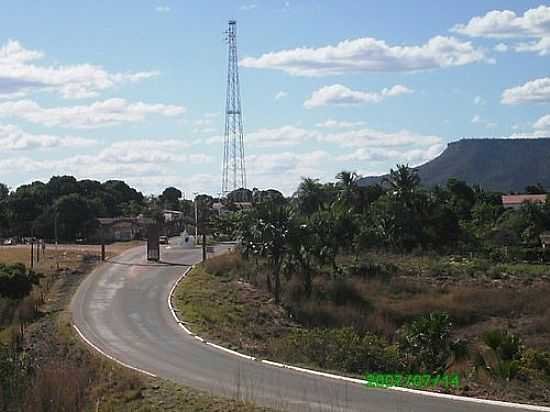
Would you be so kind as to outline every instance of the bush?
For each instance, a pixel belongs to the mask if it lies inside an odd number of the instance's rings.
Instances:
[[[434,312],[436,313],[430,313],[404,327],[400,335],[400,345],[401,349],[410,355],[411,367],[419,371],[424,371],[429,373],[438,372],[443,372],[452,353],[451,349],[450,332],[452,325],[447,314]]]
[[[312,364],[319,368],[342,371],[355,374],[363,374],[368,371],[397,371],[401,369],[399,349],[394,345],[389,345],[386,340],[369,333],[360,335],[351,328],[347,327],[338,329],[325,329],[317,328],[309,330],[299,330],[291,332],[288,336],[274,343],[274,352],[287,361],[295,363]]]
[[[24,265],[20,263],[17,263],[12,265],[0,264],[0,296],[1,296],[16,300],[22,299],[30,293],[34,285],[39,284],[40,275],[39,275],[32,271],[27,271]]]
[[[489,330],[484,334],[482,339],[484,343],[496,352],[500,359],[507,361],[518,359],[521,353],[521,341],[519,337],[514,335],[508,331],[498,330]]]
[[[483,365],[496,376],[508,380],[510,380],[518,374],[521,365],[520,360],[522,356],[522,344],[520,338],[508,331],[500,330],[488,330],[482,337],[482,341],[490,348],[491,354],[486,354],[483,358]]]

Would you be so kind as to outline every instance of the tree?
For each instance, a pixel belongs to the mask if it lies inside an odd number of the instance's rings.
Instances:
[[[0,183],[0,202],[6,201],[8,198],[10,191],[6,184]]]
[[[525,191],[529,194],[546,194],[546,191],[541,183],[537,183],[536,185],[530,185],[526,187]]]
[[[237,203],[238,202],[252,202],[253,198],[253,193],[251,190],[244,188],[240,188],[232,191],[233,192],[228,193],[226,197],[229,202]]]
[[[298,209],[302,214],[309,215],[323,208],[323,206],[325,199],[325,194],[323,189],[323,185],[319,182],[319,179],[303,178],[294,196]]]
[[[144,198],[142,193],[137,191],[129,186],[123,181],[119,180],[109,180],[101,184],[104,190],[111,193],[115,197],[117,204],[127,203],[133,200],[140,202],[143,202]]]
[[[174,187],[167,187],[162,193],[160,197],[163,202],[165,203],[165,207],[168,208],[172,209],[177,207],[179,199],[181,199],[182,195],[182,192],[178,189]]]
[[[298,266],[303,277],[303,283],[305,295],[308,299],[311,296],[312,288],[313,266],[315,257],[315,250],[320,249],[315,245],[318,245],[318,238],[308,217],[301,219],[294,213],[289,221],[288,237],[289,259],[292,267]]]
[[[360,198],[358,184],[359,176],[357,173],[348,171],[340,171],[336,176],[337,181],[337,185],[339,189],[338,197],[338,201],[343,205],[350,211],[360,209],[361,205],[361,199]]]
[[[78,237],[87,237],[91,232],[97,228],[97,214],[93,207],[93,203],[77,193],[61,196],[47,211],[45,216],[40,220],[48,225],[51,234],[55,220],[55,216],[57,213],[58,233],[59,238],[63,240],[73,240]]]
[[[7,232],[8,228],[7,202],[9,195],[9,188],[4,184],[0,182],[0,236],[2,236],[4,232]]]
[[[419,185],[420,181],[417,170],[409,167],[408,165],[403,165],[397,164],[397,170],[391,169],[388,177],[384,178],[385,183],[389,184],[391,192],[395,195],[402,198],[408,198],[416,191]]]
[[[22,299],[30,293],[34,285],[37,285],[41,276],[32,271],[27,271],[24,265],[20,263],[17,263],[12,265],[0,264],[0,296],[16,300]]]
[[[272,277],[274,284],[273,294],[276,303],[280,303],[280,271],[283,260],[287,254],[287,243],[290,213],[289,208],[268,204],[261,204],[257,210],[257,219],[251,230],[253,241],[259,248],[258,250],[259,254],[268,258],[272,271]],[[271,282],[268,277],[267,287],[271,290]]]
[[[474,190],[463,181],[453,178],[449,178],[447,184],[447,189],[451,195],[450,202],[450,206],[461,219],[469,219],[470,217],[471,210],[475,203],[475,195]]]

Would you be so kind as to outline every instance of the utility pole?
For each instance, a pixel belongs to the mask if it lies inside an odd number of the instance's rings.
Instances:
[[[33,237],[31,234],[30,244],[31,248],[30,261],[30,268],[33,269],[34,267],[34,242]]]
[[[241,188],[246,188],[246,178],[242,119],[239,76],[238,65],[237,42],[237,22],[234,20],[229,20],[226,35],[226,40],[228,44],[228,62],[226,96],[225,119],[224,146],[222,180],[222,192],[225,194],[231,191]]]
[[[202,235],[202,260],[203,262],[206,261],[207,257],[207,252],[206,239],[206,235],[204,232]]]
[[[58,245],[58,216],[59,212],[57,211],[56,210],[54,217],[54,225],[55,245],[56,265],[56,269],[59,270],[59,264]]]
[[[101,261],[104,261],[105,259],[105,245],[104,238],[103,225],[101,225],[100,235],[101,249]]]
[[[195,242],[199,243],[198,242],[198,209],[197,198],[198,192],[193,192],[194,198],[194,203],[195,223]]]

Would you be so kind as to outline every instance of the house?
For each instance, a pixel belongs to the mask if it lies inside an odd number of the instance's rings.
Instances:
[[[546,194],[524,194],[520,195],[502,195],[502,203],[504,208],[519,209],[523,203],[543,204],[546,202],[547,196]]]
[[[181,211],[169,210],[163,210],[162,212],[164,223],[162,230],[163,234],[171,236],[176,235],[182,232],[185,228],[185,213]]]
[[[138,217],[116,217],[114,218],[98,218],[100,225],[97,233],[92,236],[98,240],[103,239],[104,242],[123,241],[127,241],[136,239],[142,236],[143,232],[143,221]]]

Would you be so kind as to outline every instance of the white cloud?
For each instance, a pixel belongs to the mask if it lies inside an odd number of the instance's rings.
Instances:
[[[192,160],[186,153],[191,145],[187,142],[175,139],[159,140],[129,140],[116,142],[104,149],[98,154],[97,159],[104,162],[125,163],[155,163],[178,162],[188,162]],[[201,161],[208,161],[206,157],[202,157]]]
[[[501,101],[504,104],[512,104],[546,102],[550,102],[550,77],[546,77],[526,82],[524,85],[511,88],[504,90]]]
[[[471,122],[475,124],[479,124],[484,126],[487,128],[494,128],[498,125],[496,123],[488,121],[484,119],[482,119],[480,115],[476,114],[475,114],[472,119]]]
[[[316,127],[321,128],[333,128],[337,129],[346,128],[353,128],[363,126],[365,125],[365,122],[361,121],[355,122],[344,121],[340,121],[329,119],[324,122],[316,124]]]
[[[257,8],[257,4],[253,3],[249,3],[251,4],[246,4],[241,6],[240,9],[244,11],[248,11]]]
[[[523,42],[519,43],[515,46],[515,50],[519,52],[532,52],[536,53],[541,56],[545,56],[550,54],[550,35],[537,41],[529,42]]]
[[[276,69],[284,71],[292,75],[307,76],[319,76],[336,75],[351,72],[415,71],[456,66],[485,61],[492,61],[485,56],[485,51],[474,47],[470,42],[463,42],[451,37],[437,36],[420,46],[390,46],[384,41],[371,38],[362,38],[343,41],[334,46],[327,46],[319,48],[299,48],[267,53],[257,58],[249,57],[242,59],[240,63],[243,67],[263,69]]]
[[[494,48],[495,51],[503,53],[504,52],[508,51],[509,47],[506,44],[502,43],[498,43]]]
[[[395,132],[388,132],[366,128],[323,135],[319,137],[320,141],[335,143],[343,147],[385,147],[414,145],[418,146],[431,145],[441,143],[441,138],[437,136],[427,135],[422,135],[405,129]]]
[[[343,161],[358,161],[381,162],[408,163],[414,166],[430,160],[442,153],[445,148],[445,144],[436,144],[426,148],[422,148],[402,150],[374,148],[360,148],[349,154],[337,157],[337,159]]]
[[[212,127],[196,127],[198,128],[193,128],[192,132],[195,133],[213,133],[217,131],[217,129]]]
[[[319,124],[322,128],[345,129],[332,132],[326,132],[319,130],[302,128],[291,125],[287,125],[276,128],[265,128],[254,131],[245,135],[246,144],[257,147],[272,147],[297,145],[308,142],[331,143],[344,147],[385,147],[408,146],[423,146],[441,143],[441,138],[437,136],[423,135],[403,129],[396,132],[387,132],[366,128],[352,129],[352,123],[340,123],[333,120]],[[204,141],[208,144],[219,144],[223,142],[223,136],[213,136]],[[357,122],[356,126],[361,126],[364,122]]]
[[[517,51],[530,52],[536,52],[541,55],[545,55],[550,53],[550,6],[542,5],[536,8],[526,10],[523,15],[517,15],[514,11],[506,10],[493,10],[482,16],[473,17],[467,24],[460,24],[455,26],[450,30],[452,31],[473,37],[483,37],[500,39],[507,38],[535,38],[537,40],[526,43],[519,43],[513,48]],[[507,46],[502,44],[498,44],[496,50],[499,51],[507,51]]]
[[[475,96],[475,97],[473,101],[475,105],[484,105],[486,103],[485,99],[484,99],[480,96]]]
[[[75,147],[80,147],[93,146],[97,142],[92,139],[85,139],[80,137],[66,136],[55,136],[44,134],[34,134],[23,131],[19,127],[12,125],[0,125],[0,151],[22,150],[43,149]]]
[[[10,40],[0,48],[0,95],[20,95],[31,90],[48,90],[57,92],[66,98],[80,98],[97,96],[99,92],[126,82],[135,82],[159,75],[158,71],[127,73],[109,73],[101,67],[89,64],[46,66],[41,66],[31,63],[44,57],[44,52],[25,49],[18,41]]]
[[[249,171],[248,180],[253,186],[266,188],[269,187],[275,188],[288,195],[292,194],[295,190],[300,182],[302,177],[309,177],[324,178],[331,174],[327,169],[326,164],[331,158],[330,154],[322,150],[317,150],[310,152],[299,153],[293,152],[284,152],[272,154],[257,154],[246,156],[247,171]],[[284,179],[280,178],[284,175]]]
[[[288,94],[286,91],[279,91],[275,96],[275,100],[277,101],[289,95]]]
[[[295,145],[309,140],[316,139],[319,135],[318,131],[304,129],[290,125],[286,125],[278,128],[262,128],[247,134],[245,137],[246,142],[252,145],[261,147],[276,146]]]
[[[549,114],[540,118],[535,122],[533,126],[535,129],[547,131],[545,132],[550,135],[550,114]]]
[[[167,6],[158,6],[154,9],[158,12],[161,13],[167,13],[171,11],[171,8]]]
[[[181,166],[208,163],[213,160],[211,156],[200,153],[189,153],[188,149],[190,145],[186,142],[177,139],[153,140],[134,140],[120,141],[106,147],[95,154],[79,155],[63,159],[49,160],[38,160],[28,157],[18,157],[0,158],[0,175],[11,175],[25,173],[32,173],[34,181],[40,174],[47,179],[50,175],[63,174],[69,174],[79,178],[91,178],[103,180],[115,178],[124,180],[130,183],[144,179],[161,180],[166,177],[172,176],[177,168]],[[162,190],[158,186],[155,191]],[[179,177],[180,181],[185,179]]]
[[[156,114],[170,117],[177,116],[185,112],[185,108],[181,106],[158,104],[147,104],[142,102],[128,103],[125,99],[113,98],[107,100],[95,102],[89,105],[82,105],[67,107],[43,108],[33,101],[27,100],[0,103],[0,116],[13,117],[50,127],[54,126],[84,129],[111,126],[126,122],[142,121],[147,114]]]
[[[389,88],[385,88],[379,92],[370,92],[356,91],[340,84],[336,84],[329,86],[325,86],[315,91],[309,99],[304,102],[304,107],[308,109],[329,105],[355,105],[363,103],[379,103],[387,97],[391,97],[406,94],[413,93],[413,91],[405,86],[399,84]]]
[[[505,38],[524,37],[537,37],[550,34],[550,7],[542,5],[533,9],[529,9],[522,15],[517,15],[514,11],[506,10],[494,10],[489,12],[484,16],[478,16],[474,17],[466,24],[458,24],[450,30],[473,37]]]
[[[252,175],[274,174],[279,176],[283,173],[291,173],[320,166],[324,160],[330,159],[330,155],[326,151],[316,150],[316,151],[301,153],[289,152],[285,152],[273,154],[256,154],[247,156],[246,161],[248,168]]]

